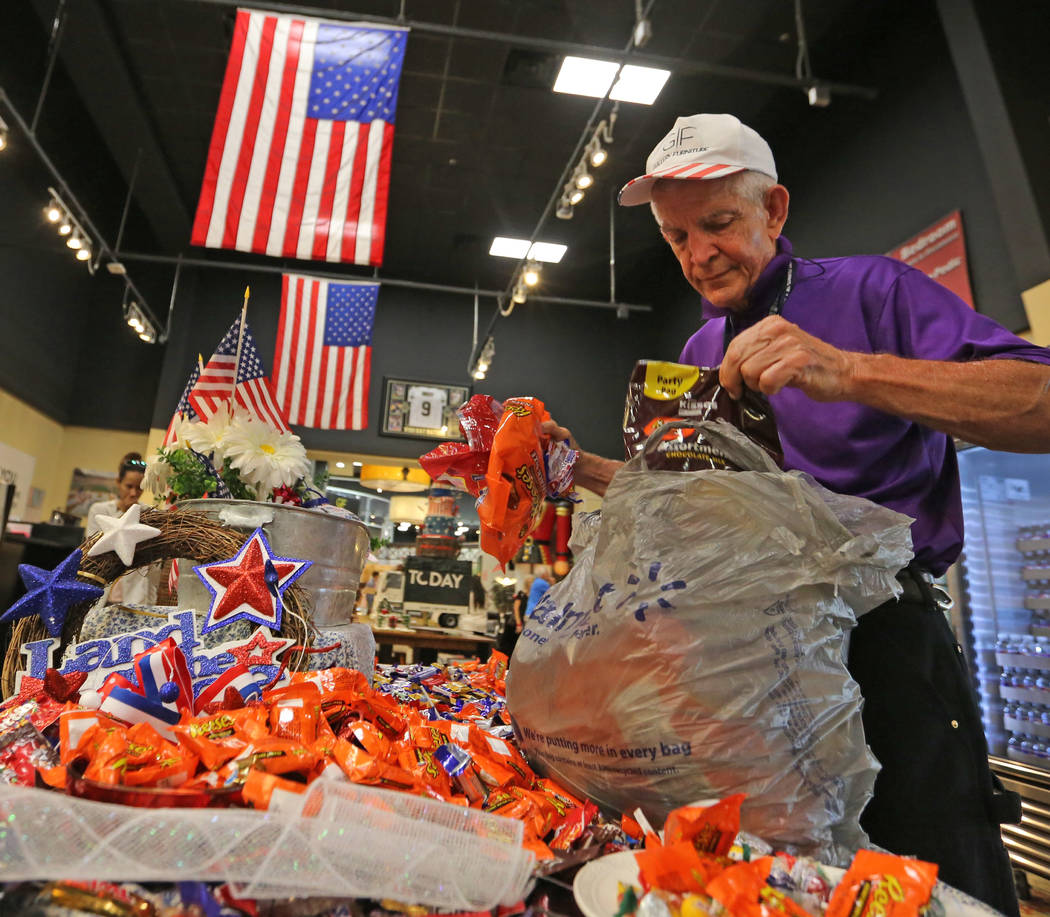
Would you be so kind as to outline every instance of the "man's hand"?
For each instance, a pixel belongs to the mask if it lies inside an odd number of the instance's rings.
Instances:
[[[785,386],[798,388],[814,400],[823,402],[850,400],[849,388],[854,376],[856,355],[836,348],[803,331],[780,316],[768,316],[733,339],[726,352],[720,368],[719,381],[733,398],[741,398],[744,386],[767,395],[777,394]]]
[[[580,448],[570,430],[559,425],[554,421],[546,421],[541,428],[542,435],[557,441],[564,441],[579,453],[574,469],[574,481],[576,485],[592,491],[600,496],[604,496],[607,488],[617,470],[622,466],[623,462],[607,459],[585,451]]]

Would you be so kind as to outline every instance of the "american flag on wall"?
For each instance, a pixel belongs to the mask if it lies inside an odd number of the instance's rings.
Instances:
[[[194,245],[257,252],[279,257],[378,265],[382,263],[395,110],[407,31],[376,26],[360,26],[241,9],[238,13],[191,240]]]
[[[379,287],[377,283],[342,283],[294,274],[283,274],[282,303],[274,360],[274,383],[278,403],[292,423],[315,428],[361,430],[367,428],[372,332]]]
[[[215,352],[204,367],[188,395],[188,402],[197,416],[206,421],[233,395],[235,404],[242,406],[253,416],[264,421],[282,432],[289,432],[288,422],[274,399],[273,391],[258,354],[254,339],[246,319],[240,344],[240,362],[237,357],[242,317],[240,315],[224,336]],[[234,391],[234,376],[236,370],[236,388]]]

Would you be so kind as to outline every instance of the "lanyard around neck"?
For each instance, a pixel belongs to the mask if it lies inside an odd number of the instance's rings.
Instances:
[[[793,258],[788,264],[783,284],[777,296],[774,300],[767,313],[767,317],[773,315],[780,315],[793,286],[795,266]],[[731,314],[727,313],[724,326],[723,347],[723,356],[736,333]]]

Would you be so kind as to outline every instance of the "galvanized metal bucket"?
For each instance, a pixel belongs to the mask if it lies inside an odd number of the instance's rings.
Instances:
[[[178,509],[201,513],[247,534],[261,526],[274,551],[282,556],[311,560],[313,564],[298,581],[312,595],[314,623],[320,627],[344,625],[351,621],[361,575],[368,556],[370,541],[368,530],[362,523],[326,513],[283,504],[238,500],[203,499],[179,501]],[[192,570],[193,561],[180,560],[178,608],[203,610],[209,607],[210,593]]]

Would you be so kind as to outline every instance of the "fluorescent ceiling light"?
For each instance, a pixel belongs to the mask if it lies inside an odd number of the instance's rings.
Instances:
[[[568,93],[600,98],[604,96],[612,82],[619,66],[614,62],[567,56],[563,62],[553,88],[555,92]]]
[[[618,65],[614,62],[566,56],[554,85],[554,91],[600,98],[606,94],[616,75]],[[611,99],[652,105],[669,77],[671,71],[625,64],[609,95]]]
[[[520,260],[527,257],[532,260],[540,261],[548,263],[559,263],[562,259],[567,250],[567,245],[547,242],[536,242],[530,248],[528,240],[503,237],[495,237],[490,247],[489,254],[494,256],[510,258]]]
[[[526,256],[529,248],[529,244],[528,240],[503,237],[495,237],[490,247],[489,254],[494,256],[520,259]]]
[[[631,65],[624,65],[620,76],[610,94],[611,99],[649,105],[654,102],[670,75],[670,71]]]
[[[543,242],[536,242],[532,246],[529,252],[528,257],[533,260],[549,263],[559,263],[562,259],[567,250],[567,245],[557,243]]]

